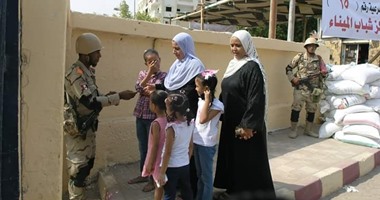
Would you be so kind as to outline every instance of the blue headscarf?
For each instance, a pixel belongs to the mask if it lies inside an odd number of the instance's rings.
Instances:
[[[203,63],[196,57],[195,52],[194,43],[192,38],[188,33],[181,32],[174,37],[173,40],[180,48],[184,54],[184,59],[180,60],[176,59],[170,68],[164,82],[165,88],[169,90],[176,90],[182,87],[198,74],[205,70]]]

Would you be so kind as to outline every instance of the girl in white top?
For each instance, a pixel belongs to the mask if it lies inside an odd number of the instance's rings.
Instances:
[[[186,96],[182,94],[175,94],[177,93],[168,95],[165,101],[167,110],[166,110],[168,117],[168,123],[166,129],[166,135],[161,164],[160,175],[157,181],[157,185],[164,185],[164,200],[175,200],[176,196],[177,186],[180,186],[182,198],[184,200],[193,200],[192,190],[190,185],[189,162],[192,150],[192,134],[194,130],[194,122],[192,119],[188,100]]]
[[[213,193],[213,160],[216,150],[216,145],[217,141],[219,120],[222,113],[223,113],[224,107],[222,102],[215,98],[215,90],[217,83],[217,78],[215,74],[218,71],[212,70],[207,70],[197,75],[195,80],[196,90],[199,96],[198,107],[195,123],[196,128],[193,133],[194,153],[195,162],[198,179],[196,200],[212,199]]]

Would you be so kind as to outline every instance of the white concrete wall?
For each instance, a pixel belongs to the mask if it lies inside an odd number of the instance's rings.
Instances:
[[[63,80],[65,63],[66,47],[66,31],[68,16],[68,1],[26,0],[20,1],[21,13],[21,53],[23,63],[21,67],[20,84],[20,157],[20,199],[31,200],[44,200],[61,199],[63,191],[63,162],[65,155],[63,151],[63,139],[62,128],[63,112],[62,108],[63,102]]]

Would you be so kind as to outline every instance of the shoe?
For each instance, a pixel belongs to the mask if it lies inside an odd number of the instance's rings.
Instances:
[[[142,191],[145,192],[149,192],[155,189],[155,187],[152,181],[150,181],[143,187]]]
[[[313,123],[311,122],[306,122],[304,133],[304,135],[307,135],[311,137],[318,138],[319,138],[319,134],[312,131],[313,125]]]
[[[150,177],[145,177],[139,176],[137,177],[132,179],[128,181],[128,184],[134,184],[139,183],[148,182],[149,178]]]
[[[292,139],[294,139],[298,137],[297,128],[297,122],[291,122],[291,128],[289,134],[288,132],[288,137]]]

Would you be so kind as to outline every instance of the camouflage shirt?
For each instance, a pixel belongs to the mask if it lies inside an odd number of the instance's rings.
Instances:
[[[320,81],[321,83],[319,72],[320,74],[320,61],[321,57],[315,54],[313,57],[308,57],[306,53],[299,53],[294,57],[290,63],[286,68],[286,73],[289,81],[296,77],[300,79],[311,77],[307,80],[314,88],[320,88]],[[299,89],[305,90],[309,89],[304,85],[300,85]],[[316,76],[310,77],[315,74],[319,74]]]
[[[94,111],[89,109],[79,102],[79,100],[83,95],[90,99],[94,99],[95,97],[99,96],[98,89],[96,84],[95,73],[87,68],[84,64],[78,61],[72,65],[67,71],[65,78],[65,90],[74,102],[77,111],[80,116],[87,115]]]

